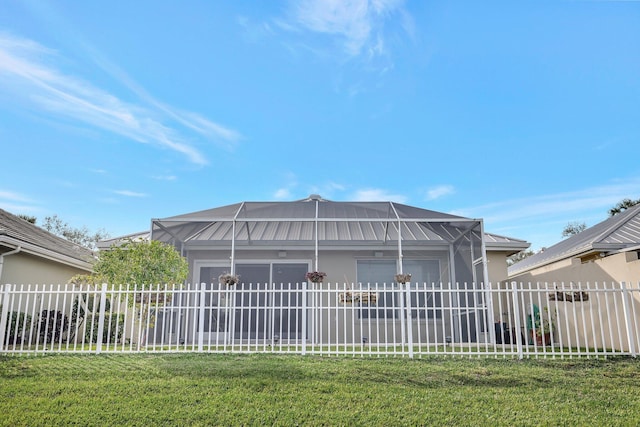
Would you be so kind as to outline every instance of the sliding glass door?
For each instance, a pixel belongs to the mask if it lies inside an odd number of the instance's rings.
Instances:
[[[302,297],[300,287],[308,270],[308,263],[254,262],[256,263],[237,263],[236,272],[241,282],[228,294],[233,296],[234,302],[226,301],[215,293],[205,293],[204,328],[205,340],[215,341],[220,335],[233,329],[235,336],[245,339],[266,339],[273,340],[298,338],[302,332]],[[208,266],[199,268],[199,282],[208,289],[219,289],[218,276],[229,271],[229,267],[214,267]],[[196,329],[199,324],[197,312],[195,321]],[[230,303],[235,307],[230,310]]]

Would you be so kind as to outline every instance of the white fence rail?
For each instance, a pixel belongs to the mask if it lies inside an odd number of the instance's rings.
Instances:
[[[55,352],[101,353],[106,352],[262,352],[331,355],[424,357],[434,355],[509,357],[607,357],[617,355],[636,356],[640,337],[640,287],[622,283],[566,284],[496,284],[485,286],[473,284],[384,284],[380,285],[316,284],[303,282],[294,284],[240,284],[230,287],[219,284],[148,286],[0,285],[0,354],[35,354]]]

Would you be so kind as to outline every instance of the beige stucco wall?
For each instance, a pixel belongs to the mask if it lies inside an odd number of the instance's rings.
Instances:
[[[71,277],[80,274],[87,274],[87,271],[69,266],[22,252],[16,254],[5,256],[0,283],[23,284],[66,284]]]
[[[492,252],[487,252],[487,265],[489,280],[492,289],[505,289],[508,276],[506,259],[509,254],[505,252],[490,251]],[[492,298],[493,322],[499,322],[504,320],[506,311],[508,313],[509,301],[509,297],[507,293],[493,293]]]
[[[487,251],[487,266],[488,270],[489,282],[496,284],[505,280],[508,278],[507,265],[506,259],[508,254],[504,252],[492,251]]]
[[[51,261],[23,252],[4,257],[4,262],[0,284],[11,284],[24,291],[40,289],[52,289],[69,290],[73,289],[70,285],[64,288],[68,281],[75,275],[88,273],[87,271]],[[41,309],[58,310],[69,306],[71,299],[69,295],[50,296],[43,299],[40,295],[31,293],[12,301],[11,306],[12,311],[20,311],[36,315]]]
[[[631,251],[598,258],[584,263],[578,258],[567,259],[534,269],[525,273],[511,276],[508,280],[518,282],[522,289],[527,289],[530,284],[546,284],[551,291],[531,296],[535,304],[552,309],[556,316],[556,330],[554,334],[554,343],[564,346],[577,347],[589,346],[603,349],[614,348],[629,351],[629,337],[626,327],[629,321],[632,330],[637,330],[640,321],[637,316],[640,312],[640,294],[637,290],[640,282],[640,261],[636,252]],[[555,289],[570,293],[580,290],[588,294],[588,301],[549,301],[548,296],[553,294]],[[623,295],[622,291],[605,294],[597,289],[620,289],[620,282],[625,282],[628,288],[636,290],[627,293],[630,315],[629,319],[625,318]],[[637,343],[638,336],[633,336]],[[525,297],[526,303],[531,300]]]
[[[606,283],[617,282],[638,283],[640,279],[640,261],[636,252],[626,252],[612,255],[583,263],[580,259],[576,258],[562,260],[549,265],[543,266],[522,274],[512,276],[508,279],[519,282],[564,283]]]
[[[513,315],[519,315],[522,332],[530,341],[531,331],[527,330],[527,317],[532,311],[532,304],[537,305],[542,316],[553,323],[553,335],[552,340],[555,346],[575,348],[596,348],[605,351],[611,349],[630,351],[630,337],[637,351],[640,329],[640,290],[637,285],[629,286],[625,292],[618,283],[575,286],[571,289],[582,289],[585,300],[577,299],[554,300],[553,295],[557,292],[552,284],[539,286],[526,284],[519,288],[518,295],[519,312],[514,314],[513,306],[509,300],[509,317],[504,319],[507,323],[514,324]],[[567,291],[563,295],[573,295],[574,291]]]

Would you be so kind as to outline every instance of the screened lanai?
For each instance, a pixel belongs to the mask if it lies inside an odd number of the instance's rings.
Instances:
[[[393,202],[339,202],[312,195],[305,199],[287,202],[243,202],[221,207],[152,221],[151,239],[171,244],[188,259],[190,270],[189,282],[206,293],[197,298],[181,299],[202,311],[186,311],[178,317],[186,322],[182,332],[188,341],[190,331],[198,331],[204,339],[263,340],[285,339],[329,343],[365,340],[390,343],[399,336],[412,336],[408,328],[416,324],[415,339],[443,342],[448,337],[454,340],[476,337],[483,331],[489,307],[482,296],[483,283],[487,283],[487,266],[482,221],[428,210]],[[240,278],[232,293],[218,278],[226,272]],[[307,283],[306,273],[313,271],[327,273],[321,284]],[[404,287],[397,278],[396,274],[410,274],[411,278]],[[356,324],[368,331],[356,331]]]
[[[438,277],[429,277],[431,281],[455,283],[487,283],[487,273],[482,221],[428,210],[393,202],[341,202],[326,200],[316,194],[305,199],[287,202],[243,202],[207,210],[160,219],[152,220],[151,239],[172,244],[187,258],[195,269],[194,261],[212,258],[227,264],[228,271],[234,275],[237,265],[244,259],[256,259],[264,256],[282,259],[308,259],[308,270],[321,271],[332,270],[329,254],[354,254],[355,258],[394,259],[397,273],[413,273],[406,268],[408,258],[438,258],[442,265]],[[336,273],[333,280],[341,280],[346,274]],[[190,280],[197,280],[196,273]]]

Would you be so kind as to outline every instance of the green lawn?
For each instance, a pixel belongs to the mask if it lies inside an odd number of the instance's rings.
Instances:
[[[308,356],[179,354],[161,355],[64,355],[0,357],[0,425],[12,426],[27,425],[319,425],[509,425],[640,425],[640,361],[633,359],[514,360],[437,358],[416,360],[385,358],[333,358]]]

